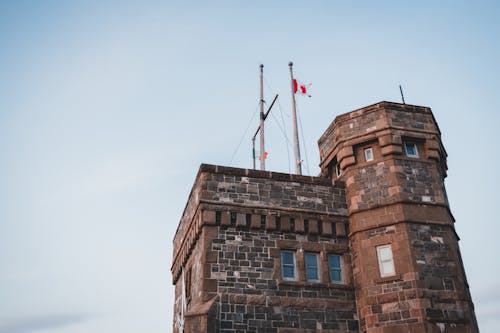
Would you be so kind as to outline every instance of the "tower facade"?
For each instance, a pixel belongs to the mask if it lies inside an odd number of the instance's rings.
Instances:
[[[395,103],[381,102],[337,117],[319,140],[322,178],[206,165],[201,166],[174,239],[174,252],[172,270],[175,287],[174,332],[218,332],[321,333],[360,332],[380,333],[435,332],[478,332],[473,306],[466,279],[454,226],[445,191],[446,153],[441,141],[439,128],[429,108]]]
[[[345,184],[350,230],[349,238],[357,305],[361,332],[477,332],[477,326],[458,244],[458,237],[454,228],[454,219],[450,211],[444,184],[447,169],[446,162],[447,155],[442,143],[440,130],[429,108],[394,103],[382,102],[337,117],[319,141],[322,171],[325,176],[340,180]]]

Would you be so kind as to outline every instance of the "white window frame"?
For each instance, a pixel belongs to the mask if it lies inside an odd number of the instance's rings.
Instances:
[[[289,250],[281,250],[280,257],[281,279],[282,278],[283,280],[292,281],[296,281],[297,279],[297,272],[296,255],[295,251]],[[283,267],[284,267],[283,253],[291,253],[293,257],[293,265],[294,277],[285,277],[284,275],[284,271]]]
[[[419,156],[418,152],[418,148],[416,144],[417,143],[404,143],[405,152],[406,156],[414,158],[418,158]],[[414,149],[415,153],[416,154],[410,154],[408,151],[408,147],[410,147],[410,146]]]
[[[332,253],[327,255],[327,261],[329,277],[329,282],[332,283],[336,284],[340,284],[344,283],[344,282],[343,261],[342,256],[338,254],[334,254]],[[339,258],[339,264],[340,276],[340,280],[333,280],[332,277],[331,270],[332,272],[332,267],[330,266],[330,262],[329,258],[335,256]]]
[[[373,149],[370,147],[364,149],[364,157],[366,162],[368,162],[374,160]]]
[[[342,170],[340,166],[340,163],[339,163],[335,165],[335,171],[337,178],[341,176],[342,174]]]
[[[306,281],[311,282],[319,282],[321,278],[320,263],[319,253],[313,252],[305,252],[304,255],[304,259],[305,273]],[[310,255],[311,255],[315,257],[316,259],[316,263],[317,279],[309,279],[307,275],[308,268],[307,261],[307,256]]]
[[[394,262],[392,248],[390,244],[386,245],[376,246],[377,257],[380,275],[382,277],[387,277],[396,275]],[[389,252],[388,251],[389,256],[384,255],[384,253],[388,248]],[[390,264],[389,268],[390,269],[386,270],[387,266],[383,264]]]

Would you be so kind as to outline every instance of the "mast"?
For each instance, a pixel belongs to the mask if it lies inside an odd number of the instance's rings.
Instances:
[[[264,65],[260,63],[260,166],[261,170],[265,170],[265,156],[264,135],[264,122],[265,118],[264,115],[263,82],[263,69]]]
[[[257,169],[256,168],[256,160],[255,143],[255,135],[252,139],[252,152],[253,166],[253,170]]]
[[[254,171],[256,168],[256,162],[255,143],[256,137],[260,130],[261,127],[260,124],[252,138],[252,150],[253,166]],[[278,95],[277,93],[267,111],[264,115],[264,121],[266,120],[270,112],[278,97]],[[264,156],[265,158],[265,153]]]
[[[298,135],[297,121],[296,108],[294,82],[292,66],[293,68],[293,62],[289,61],[289,65],[291,81],[292,108],[293,131],[294,147],[294,151],[296,170],[296,174],[302,175],[301,162],[299,142]]]

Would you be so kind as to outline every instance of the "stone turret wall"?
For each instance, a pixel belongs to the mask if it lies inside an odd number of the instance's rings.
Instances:
[[[346,199],[349,213],[350,247],[360,328],[360,332],[376,333],[395,332],[431,332],[442,329],[442,332],[477,332],[472,302],[468,290],[458,248],[458,239],[453,227],[454,219],[449,209],[444,183],[446,175],[446,153],[440,139],[440,131],[429,108],[382,102],[337,117],[319,141],[323,174],[346,183]],[[380,253],[382,247],[390,257],[389,272],[382,271]]]

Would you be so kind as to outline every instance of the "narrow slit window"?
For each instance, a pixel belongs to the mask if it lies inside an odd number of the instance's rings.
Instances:
[[[336,164],[335,169],[337,178],[338,176],[339,178],[342,174],[342,170],[340,166],[340,164]]]
[[[191,277],[192,273],[192,269],[190,268],[189,268],[186,273],[184,279],[185,279],[184,284],[185,282],[185,291],[184,289],[186,299],[186,303],[189,304],[191,300],[191,284],[192,280]]]
[[[296,271],[295,266],[296,268],[295,252],[291,251],[281,251],[281,266],[282,276],[283,280],[295,280],[296,278]]]
[[[391,245],[384,245],[376,247],[379,267],[379,269],[381,277],[386,277],[395,275],[395,270]]]
[[[306,280],[309,281],[319,281],[319,273],[318,258],[318,254],[316,253],[306,253],[305,256],[306,276]]]
[[[264,229],[265,229],[266,225],[266,215],[261,215],[261,228]]]

